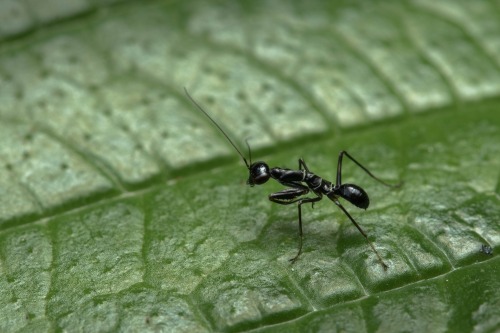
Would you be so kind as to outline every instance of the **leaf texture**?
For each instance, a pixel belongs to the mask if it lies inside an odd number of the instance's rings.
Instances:
[[[496,1],[285,1],[128,1],[52,0],[43,2],[0,0],[0,332],[73,332],[146,331],[185,332],[404,332],[497,332],[500,327],[500,264],[496,248],[500,243],[500,101],[500,3]],[[327,198],[302,210],[305,236],[302,256],[293,266],[288,263],[298,247],[297,208],[272,204],[265,196],[283,188],[277,183],[249,188],[244,184],[248,175],[230,144],[186,98],[184,88],[209,111],[246,155],[248,138],[254,160],[264,160],[271,166],[298,168],[298,158],[304,158],[312,171],[334,182],[339,151],[345,149],[379,177],[392,183],[405,182],[398,190],[384,188],[347,160],[343,166],[343,182],[360,184],[370,195],[371,204],[367,212],[345,203],[390,267],[384,272],[361,234]]]

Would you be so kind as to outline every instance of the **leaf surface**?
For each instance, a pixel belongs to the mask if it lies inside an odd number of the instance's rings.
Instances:
[[[265,1],[256,2],[74,1],[0,1],[0,332],[38,331],[103,332],[113,331],[228,332],[341,332],[496,332],[500,326],[500,262],[495,249],[500,243],[500,103],[500,18],[498,1],[309,2]],[[284,188],[275,182],[251,188],[245,185],[247,171],[229,143],[183,94],[184,87],[219,123],[246,155],[245,139],[249,140],[253,158],[279,167],[298,168],[298,158],[303,158],[312,172],[335,182],[338,154],[343,148],[379,177],[391,183],[405,182],[400,189],[389,189],[372,180],[353,163],[344,159],[342,181],[362,186],[370,195],[370,207],[365,212],[343,201],[390,267],[384,272],[364,238],[341,211],[325,197],[313,207],[303,205],[304,235],[303,254],[293,266],[288,261],[298,249],[297,208],[269,203],[266,195]]]

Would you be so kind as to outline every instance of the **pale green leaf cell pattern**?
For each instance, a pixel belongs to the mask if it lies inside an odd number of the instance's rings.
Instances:
[[[496,249],[500,244],[500,3],[496,1],[284,1],[100,1],[82,0],[0,1],[0,332],[110,332],[115,331],[228,332],[497,332],[500,328],[500,263]],[[294,266],[288,263],[298,247],[296,207],[271,204],[265,196],[283,188],[275,183],[250,188],[244,185],[248,174],[231,146],[183,94],[184,87],[216,118],[246,156],[248,138],[254,160],[263,159],[273,166],[296,168],[301,157],[315,173],[334,181],[338,151],[346,149],[381,178],[393,183],[404,180],[402,188],[393,191],[379,185],[348,161],[344,162],[343,181],[359,184],[370,194],[371,206],[365,213],[345,203],[390,267],[385,273],[358,231],[329,199],[303,208],[304,234],[303,255]],[[493,247],[493,256],[480,252],[482,244]]]

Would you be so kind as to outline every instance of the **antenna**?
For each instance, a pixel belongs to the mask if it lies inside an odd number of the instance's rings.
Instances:
[[[251,149],[249,143],[248,144],[249,139],[248,138],[245,140],[246,146],[247,144],[248,149],[250,164],[252,164],[252,160]]]
[[[250,166],[246,159],[237,147],[225,132],[211,116],[194,100],[188,92],[186,88],[184,86],[184,91],[187,96],[196,107],[214,124],[225,137],[228,141],[234,148],[241,157],[246,165],[249,170]]]

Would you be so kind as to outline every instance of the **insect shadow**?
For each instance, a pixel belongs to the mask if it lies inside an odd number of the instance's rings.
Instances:
[[[342,198],[359,208],[367,209],[370,203],[368,195],[360,186],[354,184],[342,183],[341,177],[342,173],[342,162],[344,156],[348,158],[375,180],[384,185],[391,188],[399,188],[403,183],[393,184],[388,184],[374,175],[346,151],[344,149],[339,153],[335,185],[310,171],[303,158],[299,158],[298,163],[298,170],[278,167],[270,167],[263,161],[252,162],[250,146],[246,140],[249,153],[249,162],[226,133],[219,125],[191,96],[185,87],[184,92],[190,100],[215,126],[224,136],[243,160],[249,172],[247,183],[249,186],[262,185],[272,178],[287,188],[269,195],[269,200],[275,203],[283,205],[297,204],[298,210],[299,234],[299,243],[297,255],[288,260],[294,264],[302,253],[303,235],[301,206],[306,203],[314,204],[319,201],[325,196],[334,202],[350,220],[363,236],[377,257],[385,271],[388,267],[368,237],[366,233],[338,200]],[[310,192],[313,196],[306,197]]]

